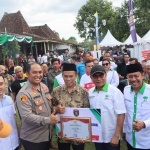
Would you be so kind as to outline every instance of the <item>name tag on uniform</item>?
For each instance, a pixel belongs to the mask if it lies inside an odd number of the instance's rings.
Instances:
[[[38,96],[33,97],[34,99],[42,97],[40,95],[36,95]]]

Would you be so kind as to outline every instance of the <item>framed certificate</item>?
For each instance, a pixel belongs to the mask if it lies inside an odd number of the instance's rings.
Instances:
[[[92,135],[91,122],[91,118],[87,117],[83,118],[85,117],[72,117],[62,116],[60,117],[61,133],[62,131],[61,137],[62,139],[67,140],[82,139],[86,142],[91,142],[92,140]]]
[[[87,142],[91,140],[92,142],[101,143],[103,142],[102,138],[101,121],[101,111],[100,109],[88,108],[66,108],[66,110],[64,114],[58,114],[58,121],[56,125],[55,131],[57,136],[61,139],[62,138],[65,140],[71,140],[75,139],[82,138]],[[74,129],[73,127],[72,125],[74,125]],[[79,124],[79,128],[78,126]]]

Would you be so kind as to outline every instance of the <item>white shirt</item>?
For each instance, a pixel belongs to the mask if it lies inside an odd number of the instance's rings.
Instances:
[[[63,55],[61,55],[57,57],[59,58],[57,59],[61,59],[59,60],[63,61]]]
[[[113,70],[118,66],[114,63],[115,62],[110,61],[110,69]],[[100,65],[102,66],[102,61],[100,61],[99,64]]]
[[[37,59],[37,61],[40,65],[42,62],[42,57],[40,55]]]
[[[119,85],[119,77],[116,71],[115,70],[111,70],[107,72],[107,76],[106,79],[107,83],[108,83],[116,87]]]
[[[64,81],[62,74],[61,72],[60,74],[55,77],[56,78],[59,85],[59,86],[65,84]]]
[[[43,55],[42,57],[42,61],[44,62],[41,63],[47,63],[48,59],[47,61],[47,56]]]
[[[10,135],[8,137],[4,138],[0,138],[0,150],[13,150],[19,146],[19,140],[17,128],[15,119],[14,115],[16,114],[13,100],[12,99],[10,96],[4,95],[2,100],[0,100],[0,119],[1,119],[6,122],[12,126],[12,131]]]
[[[127,63],[125,64],[128,65],[131,63],[129,62]]]
[[[127,111],[124,124],[124,128],[123,129],[126,134],[126,139],[127,141],[132,147],[140,149],[149,149],[150,147],[150,85],[143,83],[143,85],[139,92],[136,94],[131,90],[131,86],[130,85],[125,87],[124,91],[125,103]],[[133,119],[135,120],[142,121],[144,122],[146,127],[141,130],[137,132],[134,131],[132,127],[133,123]],[[134,139],[133,137],[135,137],[135,141]]]
[[[80,80],[80,85],[88,90],[95,86],[95,85],[92,81],[90,77],[90,75],[85,74],[83,75],[82,76]]]
[[[118,114],[122,114],[126,113],[126,107],[125,109],[124,99],[123,95],[120,90],[113,86],[107,83],[106,83],[101,91],[96,91],[95,87],[91,88],[88,93],[89,93],[89,97],[90,107],[93,108],[97,109],[101,109],[101,115],[102,121],[101,119],[102,129],[102,141],[105,143],[109,143],[113,137],[115,133],[117,124]]]

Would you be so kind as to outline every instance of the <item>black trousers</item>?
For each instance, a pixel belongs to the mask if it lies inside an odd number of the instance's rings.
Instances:
[[[84,150],[84,144],[76,145],[69,143],[62,143],[58,142],[58,150],[70,150],[71,144],[73,149],[74,150]]]
[[[24,140],[20,139],[23,146],[25,150],[49,150],[50,145],[50,141],[43,142],[39,143],[34,143]]]
[[[150,150],[150,149],[142,149],[134,148],[127,142],[126,141],[128,150]]]

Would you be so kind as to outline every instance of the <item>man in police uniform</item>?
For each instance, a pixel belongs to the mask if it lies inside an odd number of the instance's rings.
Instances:
[[[135,63],[137,64],[131,64],[127,66],[127,77],[130,85],[125,87],[124,91],[125,103],[127,111],[124,124],[124,128],[125,138],[127,142],[127,144],[128,150],[140,150],[138,149],[145,150],[150,150],[150,136],[149,138],[150,132],[150,85],[149,85],[144,82],[143,83],[144,74],[143,69],[140,63]]]
[[[95,65],[91,70],[91,71],[90,75],[92,80],[95,85],[95,87],[91,88],[89,91],[89,97],[90,107],[93,108],[101,109],[102,123],[102,139],[103,143],[95,143],[96,149],[97,150],[120,150],[120,144],[119,140],[123,125],[125,115],[126,111],[125,107],[123,94],[120,91],[120,90],[115,87],[111,85],[106,82],[106,74],[105,70],[102,66],[98,65]]]
[[[63,114],[65,111],[65,107],[80,108],[89,108],[88,94],[86,90],[75,82],[76,81],[77,73],[75,64],[64,64],[63,69],[63,77],[65,84],[58,87],[54,89],[52,93],[53,101],[54,106],[58,106],[55,108],[57,113]],[[76,141],[63,141],[60,139],[58,139],[58,149],[61,150],[70,150],[70,147],[72,143],[73,150],[84,150],[84,145],[82,142],[82,140]]]
[[[26,150],[49,150],[51,133],[51,124],[56,124],[58,120],[58,117],[54,115],[55,111],[51,114],[51,96],[49,93],[48,87],[45,84],[41,83],[42,77],[43,79],[43,74],[42,69],[40,65],[36,63],[32,63],[34,64],[30,64],[27,68],[27,73],[28,79],[27,83],[19,92],[17,96],[17,104],[18,108],[21,118],[21,129],[20,134],[21,142]]]

